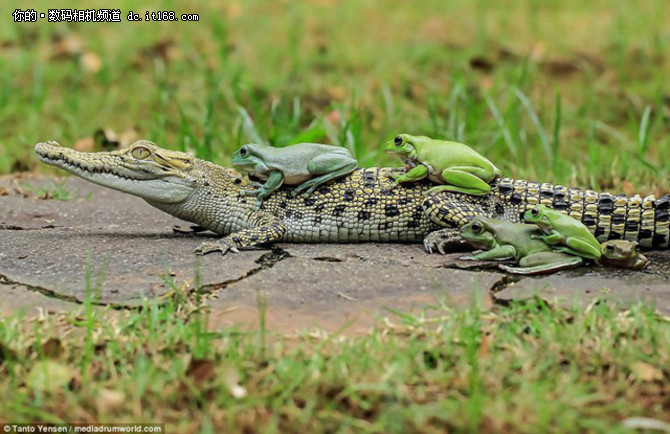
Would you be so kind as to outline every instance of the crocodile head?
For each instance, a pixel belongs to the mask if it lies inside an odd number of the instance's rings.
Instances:
[[[97,184],[141,197],[145,200],[164,203],[176,203],[185,201],[196,187],[196,175],[194,170],[195,158],[190,154],[162,149],[149,141],[141,140],[124,149],[108,152],[80,152],[60,146],[56,141],[38,143],[34,149],[42,162],[61,168],[76,176]]]

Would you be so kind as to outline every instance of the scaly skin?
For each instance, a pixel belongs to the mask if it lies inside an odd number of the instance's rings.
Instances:
[[[492,192],[484,196],[471,196],[453,193],[425,194],[433,185],[425,182],[412,183],[393,189],[394,180],[390,175],[399,172],[388,168],[358,169],[319,188],[309,198],[293,197],[290,188],[281,188],[265,200],[259,210],[254,210],[254,201],[241,195],[241,191],[251,188],[252,184],[235,170],[224,168],[184,153],[164,150],[144,141],[119,151],[92,153],[78,152],[53,142],[36,144],[35,149],[41,161],[61,168],[84,179],[141,197],[150,204],[174,216],[197,224],[225,237],[219,242],[207,242],[197,250],[201,253],[217,250],[226,251],[277,241],[308,242],[361,242],[366,241],[419,242],[423,239],[426,250],[441,252],[455,244],[462,245],[457,229],[476,215],[519,222],[524,211],[539,202],[566,212],[579,219],[603,241],[622,237],[639,241],[642,246],[668,248],[668,212],[670,197],[666,196],[657,200],[652,196],[643,199],[638,196],[627,198],[563,187],[504,178],[492,183]],[[141,161],[132,156],[138,146],[148,149],[150,155]]]

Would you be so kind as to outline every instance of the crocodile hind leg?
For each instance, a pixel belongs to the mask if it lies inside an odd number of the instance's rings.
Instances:
[[[466,223],[475,216],[480,215],[491,217],[490,213],[484,210],[482,199],[472,196],[447,194],[428,194],[422,204],[423,211],[433,222],[446,228],[429,233],[424,240],[424,248],[429,253],[436,251],[444,254],[449,251],[456,251],[471,250],[468,244],[461,238],[459,233],[460,227]]]
[[[217,241],[208,241],[203,243],[193,251],[195,253],[203,255],[213,252],[220,251],[223,256],[229,251],[236,253],[241,249],[253,247],[260,244],[268,243],[280,240],[287,230],[286,225],[278,218],[270,214],[258,210],[251,215],[248,222],[250,227],[241,231],[231,234]]]
[[[443,255],[451,252],[472,250],[466,242],[460,237],[458,228],[446,228],[431,232],[423,239],[424,249],[429,253],[438,252]]]

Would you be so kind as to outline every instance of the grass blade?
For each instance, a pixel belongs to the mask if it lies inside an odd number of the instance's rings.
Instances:
[[[541,144],[547,157],[548,163],[553,166],[552,151],[547,134],[529,100],[523,92],[519,88],[514,88],[514,92],[528,114],[539,135]]]
[[[252,119],[246,109],[241,106],[237,107],[241,118],[243,131],[248,140],[255,143],[266,145],[268,145],[267,141],[263,140],[258,132],[254,123]]]
[[[554,128],[553,135],[553,140],[551,146],[551,164],[554,175],[558,170],[558,163],[560,143],[560,133],[562,117],[562,103],[561,96],[560,92],[556,92],[556,108]]]
[[[649,130],[649,122],[651,111],[651,106],[646,106],[641,119],[638,136],[638,150],[640,157],[644,156],[648,150],[649,146],[648,134]]]
[[[488,106],[490,110],[497,122],[499,128],[502,133],[505,142],[510,152],[515,160],[519,159],[518,158],[518,148],[507,125],[505,120],[495,103],[488,94],[485,98]]]

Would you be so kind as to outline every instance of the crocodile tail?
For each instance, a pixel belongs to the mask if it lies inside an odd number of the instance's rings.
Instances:
[[[654,228],[652,232],[652,236],[651,243],[648,245],[640,243],[647,247],[667,248],[670,247],[670,219],[669,215],[670,211],[670,194],[667,194],[654,201],[654,208],[653,218]]]
[[[506,217],[512,220],[522,220],[522,215],[525,210],[539,203],[567,214],[580,221],[591,230],[600,242],[612,239],[625,239],[638,242],[641,246],[651,248],[670,248],[670,194],[659,198],[652,195],[643,198],[639,195],[628,197],[624,195],[616,195],[546,183],[541,183],[503,178],[494,187],[507,204],[514,206],[519,215]]]
[[[668,248],[670,241],[668,213],[670,206],[670,194],[658,199],[653,195],[642,197],[638,194],[629,197],[624,195],[613,195],[609,193],[598,193],[591,190],[584,191],[583,208],[581,216],[570,214],[579,219],[591,230],[600,242],[613,239],[624,239],[638,242],[641,246],[649,248]]]

